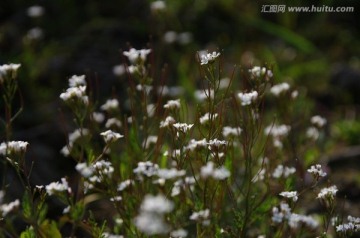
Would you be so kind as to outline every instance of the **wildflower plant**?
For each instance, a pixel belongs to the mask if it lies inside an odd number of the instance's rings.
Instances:
[[[66,175],[46,185],[34,185],[30,183],[31,171],[24,162],[26,151],[32,146],[26,141],[11,141],[11,124],[13,120],[9,109],[17,88],[17,84],[2,87],[8,119],[5,123],[5,141],[0,144],[0,154],[2,162],[16,169],[25,192],[22,197],[10,201],[7,197],[8,182],[4,176],[0,196],[0,214],[2,221],[0,231],[9,236],[32,237],[59,237],[64,236],[109,237],[265,237],[325,237],[329,235],[342,237],[359,231],[359,218],[349,216],[347,223],[340,220],[336,185],[330,184],[328,172],[316,160],[304,159],[307,149],[314,145],[326,123],[326,119],[320,116],[308,116],[300,123],[295,106],[299,92],[287,82],[275,83],[276,78],[270,66],[257,66],[241,70],[241,77],[234,71],[224,84],[223,54],[219,52],[199,54],[198,59],[200,88],[195,91],[193,97],[179,97],[179,94],[163,93],[170,88],[162,84],[164,75],[158,76],[153,72],[152,49],[140,49],[131,48],[123,53],[128,84],[126,101],[120,100],[114,95],[102,101],[94,101],[85,75],[69,77],[69,87],[60,94],[59,98],[69,110],[74,120],[64,139],[63,156],[74,161],[76,176]],[[1,66],[0,81],[4,86],[7,80],[14,80],[18,66]],[[57,201],[62,211],[57,218],[49,218],[48,213],[51,199]],[[310,202],[316,201],[325,211],[315,214],[305,207]],[[104,216],[96,214],[95,206],[108,207]],[[26,224],[26,228],[19,231],[14,226],[19,219]],[[305,128],[315,128],[317,133],[309,132]],[[306,140],[310,135],[313,140]]]

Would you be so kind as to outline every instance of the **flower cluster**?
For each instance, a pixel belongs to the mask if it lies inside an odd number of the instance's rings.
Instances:
[[[63,179],[62,177],[61,182],[53,182],[48,185],[45,186],[46,191],[49,196],[59,193],[66,192],[69,194],[70,194],[72,190],[71,189],[68,184],[67,180],[64,177]]]
[[[215,164],[211,161],[209,161],[205,166],[201,167],[201,177],[205,179],[209,177],[211,177],[217,180],[223,180],[229,177],[230,177],[230,172],[223,166],[222,166],[218,168],[214,168]]]
[[[241,92],[237,94],[239,95],[237,95],[241,102],[241,105],[244,106],[250,105],[250,104],[256,100],[258,96],[258,92],[257,91],[253,91],[249,93],[243,93]]]
[[[8,64],[0,65],[0,84],[1,84],[6,80],[11,80],[16,78],[17,72],[17,71],[21,65],[22,64],[16,64],[10,63],[12,64]]]
[[[10,141],[6,143],[4,142],[0,144],[0,155],[18,154],[22,154],[22,153],[26,152],[27,147],[29,144],[28,142],[22,141]]]
[[[220,56],[220,53],[214,51],[213,53],[209,53],[203,54],[200,55],[201,65],[206,65],[206,64],[214,62],[216,58]]]
[[[86,85],[85,76],[83,75],[79,76],[73,75],[69,80],[69,87],[66,91],[66,92],[60,94],[60,98],[64,101],[67,102],[71,102],[73,101],[83,103],[84,105],[88,105],[89,101],[88,97],[86,94]]]

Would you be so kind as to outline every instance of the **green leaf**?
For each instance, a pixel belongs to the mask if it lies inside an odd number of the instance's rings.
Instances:
[[[30,219],[32,215],[32,205],[30,196],[28,192],[29,191],[26,191],[23,196],[22,203],[23,214],[25,218]]]
[[[34,229],[32,227],[28,227],[27,229],[20,234],[20,238],[36,238],[36,235]]]
[[[59,231],[55,222],[56,221],[53,221],[45,220],[41,225],[40,227],[44,235],[44,237],[60,238],[62,237],[60,231]]]

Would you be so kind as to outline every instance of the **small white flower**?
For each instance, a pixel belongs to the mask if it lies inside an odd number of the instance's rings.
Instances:
[[[197,148],[205,148],[208,144],[206,140],[206,138],[205,138],[201,140],[198,140],[192,139],[188,142],[190,143],[185,147],[185,150],[193,151]]]
[[[208,209],[204,209],[206,210],[202,210],[198,212],[193,212],[189,219],[191,220],[198,221],[198,222],[201,221],[204,226],[205,224],[205,226],[210,224],[210,219],[209,221],[210,214],[210,210]]]
[[[153,11],[160,11],[166,9],[166,5],[164,1],[159,0],[152,2],[150,5],[150,9]]]
[[[173,238],[183,238],[187,237],[188,232],[186,230],[182,229],[179,229],[175,230],[170,233],[170,237]]]
[[[103,113],[97,112],[93,112],[92,116],[93,116],[94,121],[98,123],[102,123],[105,119],[105,115]]]
[[[194,96],[197,101],[202,102],[209,98],[213,99],[215,94],[214,91],[215,90],[209,90],[211,91],[205,90],[197,90],[194,92]]]
[[[327,120],[324,118],[318,115],[314,116],[311,119],[311,123],[321,128],[322,127],[327,123]]]
[[[129,179],[127,180],[126,180],[120,183],[117,188],[117,191],[122,191],[124,190],[131,185],[135,184],[134,183],[134,181]]]
[[[13,153],[17,154],[26,152],[27,147],[29,144],[28,142],[22,141],[10,141],[6,143],[4,142],[0,144],[0,155],[7,155]]]
[[[175,42],[176,42],[177,38],[177,33],[174,31],[168,31],[164,34],[163,38],[166,43],[171,44]]]
[[[218,53],[214,51],[213,53],[202,54],[200,55],[201,65],[206,65],[206,64],[214,62],[216,58],[220,56],[220,53]]]
[[[88,103],[88,96],[86,96],[86,86],[81,86],[77,87],[71,87],[66,90],[66,92],[60,94],[60,98],[64,101],[66,102],[72,100],[77,100],[85,104],[86,106]]]
[[[132,63],[136,63],[139,59],[143,61],[145,61],[148,54],[150,54],[151,50],[152,49],[145,49],[137,50],[134,48],[132,48],[128,51],[124,51],[123,54],[124,56],[128,57],[129,61]]]
[[[180,108],[181,104],[180,103],[180,99],[176,99],[178,100],[169,100],[163,107],[167,109],[176,109]]]
[[[149,135],[145,141],[144,139],[143,146],[146,150],[147,149],[151,146],[149,145],[155,144],[157,143],[158,137],[158,136],[153,135]]]
[[[284,82],[285,83],[282,83],[275,85],[272,87],[271,87],[270,91],[273,95],[278,96],[282,93],[288,91],[290,89],[290,85],[289,84]]]
[[[158,165],[153,163],[149,161],[145,161],[147,162],[139,162],[137,168],[136,168],[132,171],[139,176],[144,175],[148,177],[153,177],[151,176],[157,175],[157,174],[159,167]]]
[[[113,126],[120,128],[122,125],[121,121],[116,118],[109,118],[105,124],[105,127],[108,128],[115,127]]]
[[[160,122],[160,128],[163,128],[168,127],[176,122],[174,118],[170,116],[167,116],[165,120]]]
[[[94,171],[94,168],[92,166],[88,166],[85,162],[83,163],[78,163],[75,167],[75,168],[83,177],[88,178],[93,175]]]
[[[0,65],[0,83],[4,83],[3,82],[5,79],[5,77],[10,77],[10,79],[12,79],[16,77],[17,73],[17,71],[21,65],[22,64],[16,64],[10,63],[12,64],[8,64]]]
[[[249,93],[243,93],[241,92],[237,94],[239,95],[237,95],[241,102],[241,105],[244,106],[250,105],[250,104],[256,100],[258,96],[258,92],[257,91],[253,91]]]
[[[192,128],[194,124],[180,123],[174,123],[172,126],[176,128],[177,130],[185,133]]]
[[[58,193],[68,191],[66,192],[71,193],[71,189],[68,184],[68,183],[65,178],[62,178],[61,181],[61,183],[57,182],[53,182],[48,185],[47,184],[45,188],[47,193],[50,196],[56,193]]]
[[[289,192],[286,191],[282,192],[278,195],[288,198],[290,198],[295,202],[298,200],[297,191],[291,191]]]
[[[149,195],[146,195],[141,205],[140,210],[143,212],[159,213],[160,214],[168,213],[172,211],[174,207],[174,204],[164,196],[160,194],[155,196],[151,195],[147,194]]]
[[[124,73],[125,75],[126,69],[124,65],[116,65],[114,66],[113,67],[113,74],[116,76],[122,76]]]
[[[7,204],[2,204],[0,207],[0,213],[2,213],[2,217],[4,217],[9,213],[20,206],[20,202],[19,199],[16,199],[16,200]]]
[[[269,70],[264,67],[263,67],[256,66],[251,69],[249,69],[250,74],[253,79],[256,78],[260,78],[258,77],[265,76],[266,74],[266,79],[271,78],[273,75],[273,73]]]
[[[313,165],[306,171],[308,172],[315,176],[316,177],[324,177],[328,174],[322,170],[322,166],[319,164],[315,164],[317,165]]]
[[[79,75],[81,76],[74,75],[70,78],[69,79],[69,87],[74,87],[85,86],[87,85],[85,79],[85,75]]]
[[[27,15],[30,17],[34,18],[39,17],[43,15],[45,11],[43,7],[38,5],[36,5],[29,7],[27,10]]]
[[[318,129],[315,127],[309,127],[306,131],[306,137],[310,138],[314,140],[317,140],[318,139],[320,134]]]
[[[241,134],[242,130],[240,127],[235,128],[227,126],[226,126],[224,127],[223,128],[222,133],[224,137],[235,136],[239,136]]]
[[[120,138],[124,137],[124,136],[118,133],[112,131],[112,130],[108,130],[99,134],[103,136],[105,142],[108,143],[113,142],[119,139]]]
[[[211,119],[213,120],[217,118],[218,116],[218,114],[216,113],[214,114],[206,113],[201,117],[199,118],[200,124],[204,124],[206,123]]]
[[[274,178],[278,178],[282,177],[286,178],[290,175],[296,172],[296,169],[293,167],[289,167],[285,166],[285,167],[282,165],[278,165],[274,171],[272,175]]]
[[[117,110],[119,106],[119,103],[117,99],[111,99],[107,100],[105,104],[104,104],[100,107],[102,111],[103,110],[106,111]]]
[[[336,194],[338,190],[336,186],[337,185],[335,185],[325,188],[321,189],[320,192],[317,197],[319,199],[324,199],[328,198],[330,199],[334,199]]]
[[[157,174],[160,178],[167,179],[172,179],[184,176],[186,173],[186,171],[184,170],[177,170],[176,168],[172,168],[170,169],[159,169],[157,173]]]

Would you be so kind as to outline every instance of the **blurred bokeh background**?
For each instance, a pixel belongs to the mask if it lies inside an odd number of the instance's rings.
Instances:
[[[95,99],[102,104],[105,98],[115,95],[119,98],[125,98],[126,77],[116,75],[121,72],[121,67],[114,71],[114,66],[123,64],[125,60],[121,52],[130,48],[152,48],[150,64],[153,64],[155,80],[160,77],[162,68],[166,71],[166,85],[182,85],[187,90],[193,90],[199,77],[196,53],[201,50],[219,50],[222,55],[224,73],[230,76],[235,64],[241,69],[254,65],[271,65],[277,82],[286,81],[302,90],[313,101],[305,104],[329,120],[327,147],[330,154],[344,148],[360,145],[360,123],[359,119],[360,87],[360,25],[359,16],[360,2],[352,0],[312,1],[305,0],[291,1],[199,0],[184,0],[178,1],[112,0],[101,1],[97,0],[43,0],[39,1],[23,0],[0,0],[0,64],[13,63],[20,63],[19,77],[22,100],[16,102],[18,107],[23,103],[25,109],[14,125],[14,139],[30,141],[30,148],[28,156],[35,163],[34,184],[46,184],[58,178],[68,170],[73,170],[75,164],[62,156],[59,152],[66,142],[67,133],[72,130],[62,110],[59,94],[66,88],[68,78],[75,74],[85,74],[92,88],[96,92]],[[309,6],[354,6],[354,12],[334,13],[321,12],[315,13],[297,13],[293,12],[275,13],[260,12],[264,5]]]

